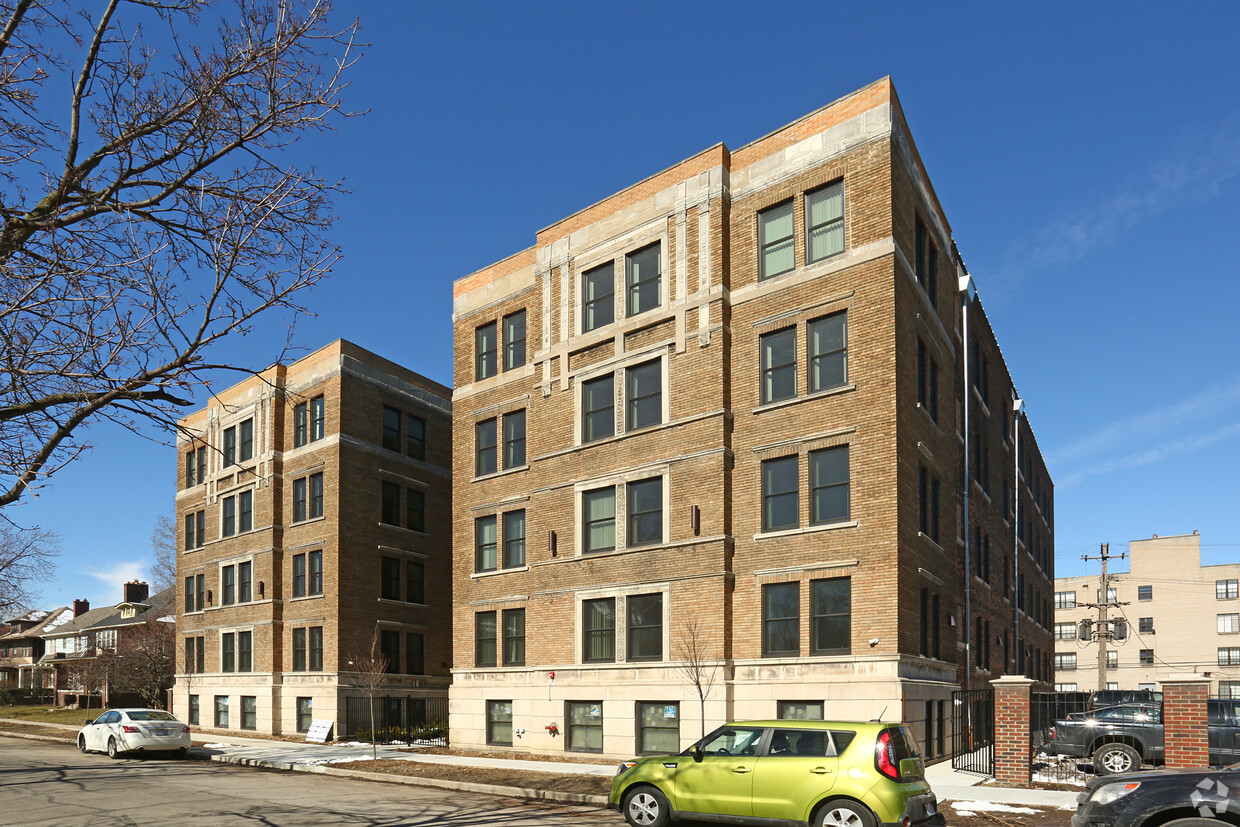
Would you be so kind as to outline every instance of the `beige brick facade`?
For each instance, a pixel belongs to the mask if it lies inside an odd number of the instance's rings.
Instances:
[[[339,339],[289,366],[276,366],[212,397],[212,405],[182,420],[182,433],[195,435],[178,444],[178,635],[180,640],[174,710],[191,718],[190,699],[196,698],[200,727],[282,734],[304,730],[307,717],[343,722],[346,698],[359,697],[349,660],[370,649],[373,636],[395,643],[392,673],[381,695],[395,699],[446,697],[451,659],[450,608],[451,406],[448,388]],[[227,704],[227,726],[217,719],[217,704]],[[397,495],[385,512],[384,491]],[[203,513],[201,538],[195,520]],[[248,659],[240,650],[250,642]]]
[[[1016,574],[1026,589],[1021,634],[1032,678],[1050,678],[1051,485],[1027,423],[1012,419],[1013,386],[979,302],[970,305],[970,338],[978,341],[970,421],[981,458],[968,509],[988,561],[966,582],[963,518],[964,348],[957,280],[965,272],[888,80],[881,80],[733,153],[719,144],[537,233],[535,246],[455,282],[454,649],[451,738],[457,745],[499,744],[540,752],[586,749],[624,756],[668,736],[686,744],[724,720],[773,717],[809,706],[830,718],[907,720],[938,755],[952,690],[1013,671]],[[936,417],[918,399],[927,357],[937,365]],[[703,706],[685,663],[699,663],[716,676]],[[507,417],[523,425],[520,459],[508,464]],[[1016,553],[1010,491],[1018,491],[1027,530]],[[524,346],[518,355],[505,344],[524,310]],[[1011,431],[1019,423],[1023,461],[1018,480]],[[964,657],[965,631],[976,627],[973,664]],[[657,288],[647,282],[657,252]],[[522,537],[509,547],[507,521]],[[937,479],[937,514],[927,513]],[[771,240],[789,228],[791,244]],[[973,617],[965,618],[965,582]]]

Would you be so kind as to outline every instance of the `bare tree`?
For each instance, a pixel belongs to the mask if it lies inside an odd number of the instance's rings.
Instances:
[[[356,651],[348,657],[348,664],[353,675],[353,684],[367,698],[370,718],[370,729],[372,748],[372,757],[377,757],[375,714],[374,700],[388,682],[390,661],[388,657],[379,650],[379,630],[377,624],[370,643],[369,651]]]
[[[84,657],[65,668],[67,688],[73,691],[79,691],[86,697],[86,709],[91,708],[91,698],[98,696],[100,708],[103,708],[111,683],[113,662],[110,658]]]
[[[90,447],[81,438],[82,427],[103,417],[143,434],[152,423],[171,432],[194,391],[219,371],[266,368],[212,362],[213,345],[251,331],[258,316],[273,310],[294,318],[304,310],[299,296],[329,273],[340,253],[324,236],[335,218],[329,201],[341,186],[295,165],[286,150],[303,134],[334,128],[342,116],[343,73],[355,59],[356,24],[332,28],[329,0],[231,0],[218,27],[205,26],[204,16],[226,0],[95,0],[93,13],[68,0],[12,0],[0,4],[0,364],[0,507],[12,504]]]
[[[100,654],[100,660],[112,660],[112,685],[115,690],[138,693],[149,708],[165,708],[167,690],[172,686],[175,672],[176,646],[175,624],[171,620],[155,617],[156,611],[145,612],[142,623],[123,627],[117,630],[117,645],[113,651]]]
[[[9,618],[15,610],[29,608],[36,595],[32,584],[50,579],[55,571],[55,557],[60,553],[60,540],[58,535],[48,530],[37,528],[24,529],[0,518],[0,613]]]
[[[176,584],[178,539],[177,529],[174,519],[166,515],[160,515],[156,519],[150,538],[150,544],[153,555],[153,562],[151,566],[152,592],[157,593]]]
[[[719,677],[721,653],[716,652],[701,620],[694,617],[684,624],[677,646],[677,654],[679,661],[675,667],[676,672],[694,687],[699,698],[701,737],[705,736],[705,704]]]

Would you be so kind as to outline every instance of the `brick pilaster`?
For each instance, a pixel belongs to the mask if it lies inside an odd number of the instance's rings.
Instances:
[[[990,682],[994,689],[995,740],[994,753],[996,782],[1004,785],[1028,787],[1031,781],[1030,712],[1030,702],[1032,679],[1016,676],[1005,676]]]
[[[1207,714],[1207,701],[1210,683],[1210,679],[1195,675],[1190,677],[1165,679],[1162,683],[1165,760],[1165,766],[1169,769],[1204,767],[1209,765]]]

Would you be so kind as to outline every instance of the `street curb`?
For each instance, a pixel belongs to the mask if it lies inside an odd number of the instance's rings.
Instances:
[[[67,738],[61,737],[40,735],[27,733],[19,733],[7,731],[0,731],[0,735],[21,739],[41,741],[66,744],[72,746],[76,743],[74,738]]]
[[[245,766],[297,772],[308,772],[362,780],[431,787],[569,804],[580,804],[605,807],[608,800],[606,796],[561,792],[529,788],[455,781],[424,777],[341,769],[322,765],[271,761],[223,755],[211,755],[198,753],[192,748],[187,756],[196,759]]]

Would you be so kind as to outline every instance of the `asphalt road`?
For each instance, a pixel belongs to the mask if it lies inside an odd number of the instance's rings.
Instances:
[[[552,825],[556,827],[622,827],[624,820],[616,813],[595,808],[524,801],[423,787],[334,778],[316,774],[261,770],[192,760],[126,758],[114,761],[103,755],[83,755],[72,747],[0,736],[0,825],[161,825],[191,821],[212,825],[444,825],[448,827],[524,827],[528,825]]]

